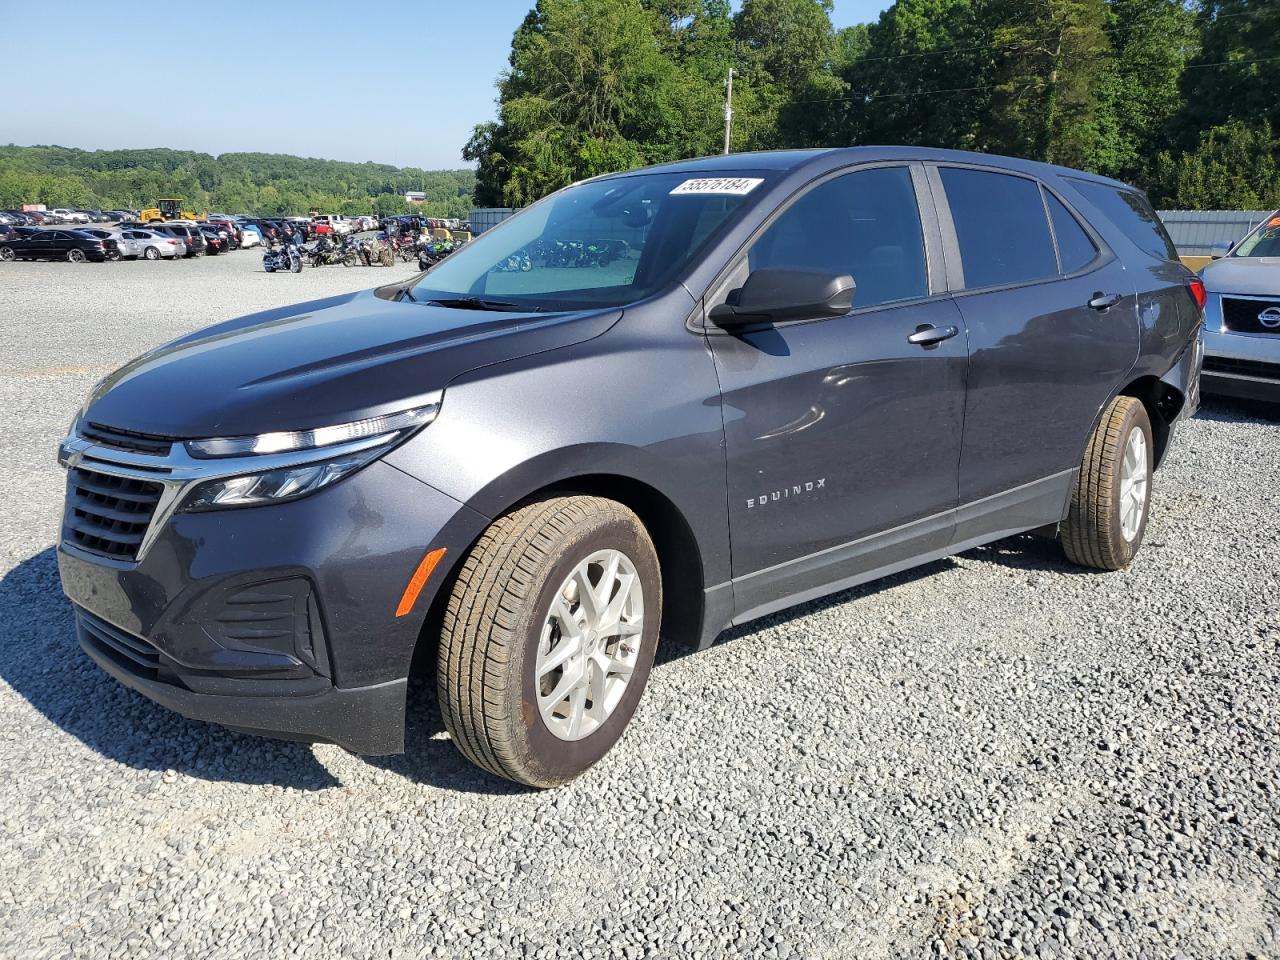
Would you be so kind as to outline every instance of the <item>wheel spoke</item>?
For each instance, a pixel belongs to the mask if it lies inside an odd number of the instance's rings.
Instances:
[[[575,738],[580,734],[585,711],[585,707],[587,695],[587,686],[585,682],[579,682],[571,691],[569,697],[569,727],[568,732],[571,738]]]
[[[579,684],[581,679],[580,674],[574,672],[566,671],[562,676],[559,682],[550,694],[544,698],[540,698],[541,711],[545,720],[550,724],[554,719],[554,712],[564,700],[571,695],[572,690]]]
[[[603,723],[607,718],[607,714],[605,698],[610,664],[607,657],[598,654],[590,660],[588,668],[591,705],[588,716],[598,723]]]
[[[578,654],[582,648],[581,639],[576,636],[562,636],[561,640],[551,651],[545,659],[540,659],[537,666],[537,676],[540,678],[564,664],[570,659]]]
[[[564,599],[563,591],[553,600],[551,612],[560,626],[562,636],[573,637],[580,640],[582,633],[581,626],[573,615]]]
[[[575,570],[572,576],[577,585],[579,602],[587,624],[593,624],[599,620],[602,609],[590,579],[588,562],[583,562]]]
[[[601,633],[610,634],[614,631],[621,618],[626,605],[630,597],[636,578],[634,574],[627,574],[616,577],[620,587],[602,613],[598,629]]]

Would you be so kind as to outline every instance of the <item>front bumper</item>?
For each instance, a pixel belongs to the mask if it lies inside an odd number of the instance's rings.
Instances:
[[[482,516],[380,460],[331,487],[291,503],[189,514],[173,513],[137,562],[93,554],[72,542],[66,529],[57,553],[63,589],[76,608],[79,641],[94,661],[117,680],[185,716],[288,739],[333,742],[360,753],[392,753],[402,751],[405,684],[428,609],[447,571],[438,569],[407,616],[395,616],[404,589],[427,550],[446,547],[446,564],[459,558],[487,522]]]
[[[82,609],[76,607],[77,635],[81,647],[98,666],[119,682],[151,700],[190,719],[217,723],[239,731],[282,739],[335,743],[355,753],[375,755],[403,752],[406,678],[358,688],[323,687],[314,693],[299,696],[213,694],[194,691],[184,685],[162,655],[141,638],[129,636]]]

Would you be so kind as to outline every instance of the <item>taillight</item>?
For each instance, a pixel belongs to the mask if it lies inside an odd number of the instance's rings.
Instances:
[[[1199,309],[1203,312],[1207,302],[1207,291],[1204,283],[1198,276],[1188,281],[1188,288]]]

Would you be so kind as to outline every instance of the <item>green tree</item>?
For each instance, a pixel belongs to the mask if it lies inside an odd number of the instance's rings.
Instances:
[[[1157,158],[1153,199],[1165,206],[1182,209],[1280,209],[1280,140],[1274,136],[1270,124],[1265,122],[1255,128],[1241,121],[1232,122],[1206,131],[1198,148],[1175,157],[1166,151]]]

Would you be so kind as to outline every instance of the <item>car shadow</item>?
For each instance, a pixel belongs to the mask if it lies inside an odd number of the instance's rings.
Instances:
[[[72,614],[59,586],[55,552],[51,547],[15,566],[0,582],[0,677],[44,716],[102,756],[139,770],[178,771],[202,779],[318,790],[340,784],[315,758],[310,745],[239,734],[217,725],[189,720],[120,685],[97,668],[76,644]],[[467,761],[450,741],[442,722],[433,679],[415,677],[408,691],[405,754],[363,758],[367,763],[415,782],[452,791],[500,796],[530,793],[532,789],[494,777]],[[782,610],[720,633],[713,646],[727,643],[956,568],[954,558],[943,559]],[[1088,574],[1066,561],[1055,541],[1022,535],[968,551],[962,555],[1020,569]],[[660,646],[654,669],[663,669],[696,651],[694,647],[671,639]]]
[[[205,780],[279,786],[311,791],[340,785],[305,744],[270,740],[235,733],[217,725],[189,720],[140,696],[103,673],[78,647],[71,609],[60,588],[54,548],[48,548],[15,566],[0,579],[0,677],[44,717],[101,756],[138,770],[174,771]]]

